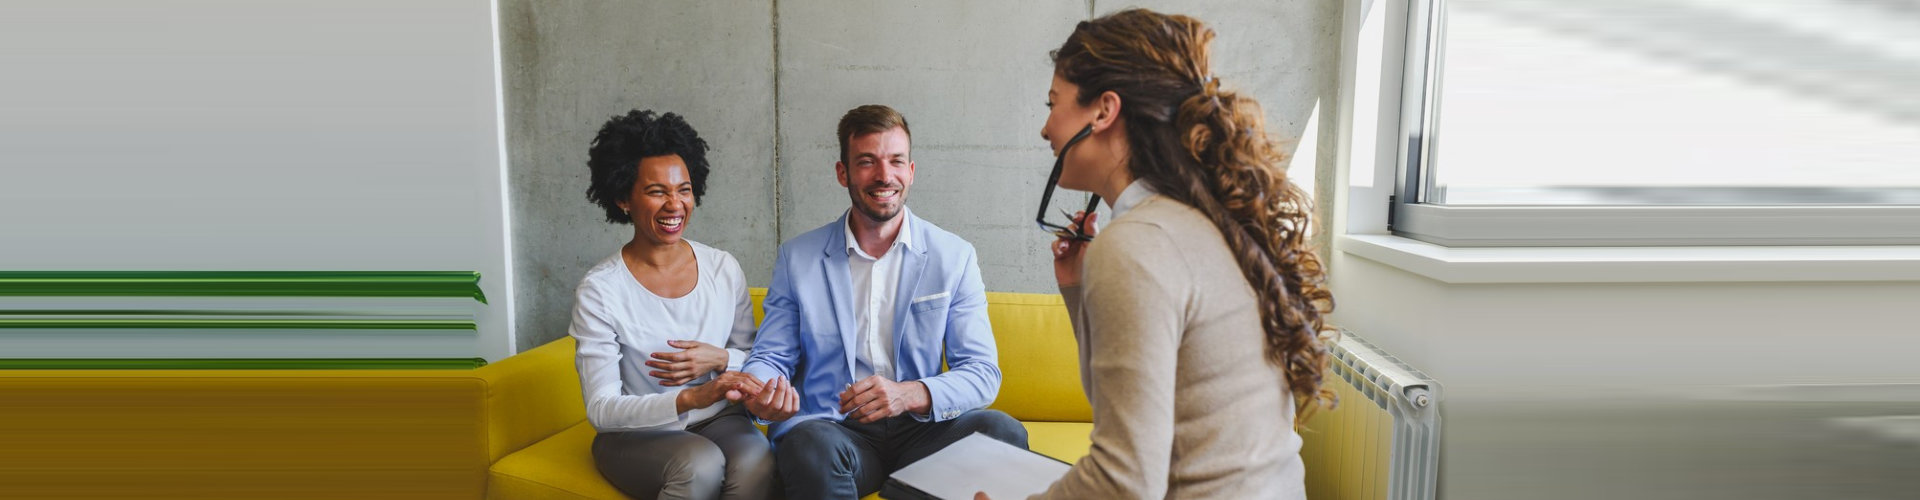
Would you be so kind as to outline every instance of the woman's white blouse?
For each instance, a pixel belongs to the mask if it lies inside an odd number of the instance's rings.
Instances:
[[[739,263],[728,253],[687,239],[696,259],[698,282],[688,295],[665,299],[649,291],[633,277],[619,252],[591,268],[575,290],[577,300],[569,333],[577,342],[577,363],[588,421],[600,432],[636,430],[676,430],[718,414],[728,402],[724,401],[683,413],[676,412],[676,394],[685,387],[663,387],[645,363],[652,353],[681,351],[668,345],[668,340],[694,340],[725,348],[728,352],[727,370],[739,369],[753,343],[755,329],[748,293]],[[696,379],[691,385],[704,384],[715,376],[711,374]]]

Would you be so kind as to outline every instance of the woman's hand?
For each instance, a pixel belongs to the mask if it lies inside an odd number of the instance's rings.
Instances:
[[[652,360],[647,360],[646,365],[654,369],[649,375],[662,379],[662,386],[677,386],[684,385],[696,378],[726,367],[728,353],[723,349],[705,343],[688,340],[674,340],[668,342],[669,346],[685,350],[678,352],[656,352],[651,354]]]
[[[760,392],[765,385],[748,373],[737,371],[727,371],[718,375],[713,381],[681,391],[676,397],[677,411],[682,413],[698,408],[705,408],[723,400],[732,401],[740,401]]]
[[[743,400],[751,395],[759,393],[763,388],[764,384],[751,375],[740,371],[726,371],[717,376],[714,380],[700,387],[710,387],[714,397],[713,402],[717,402],[722,399],[729,401],[739,401]]]
[[[1051,243],[1051,250],[1054,257],[1053,263],[1057,282],[1060,287],[1078,286],[1081,282],[1081,278],[1084,250],[1089,241],[1079,240],[1062,237]],[[1091,237],[1097,232],[1097,213],[1075,212],[1070,227]]]

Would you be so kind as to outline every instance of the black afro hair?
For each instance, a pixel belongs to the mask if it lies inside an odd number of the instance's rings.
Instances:
[[[709,170],[706,154],[709,146],[682,117],[673,113],[657,115],[652,110],[633,110],[624,115],[614,116],[603,125],[591,144],[587,163],[591,173],[591,182],[585,192],[587,199],[604,208],[608,222],[631,224],[631,217],[620,209],[617,202],[629,198],[636,180],[639,161],[648,157],[678,155],[684,162],[690,175],[696,207],[704,194]]]

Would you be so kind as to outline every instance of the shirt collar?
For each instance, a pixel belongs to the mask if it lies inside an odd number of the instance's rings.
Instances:
[[[893,243],[893,248],[905,247],[913,249],[913,240],[911,227],[912,219],[910,210],[902,206],[902,213],[898,216],[902,218],[902,223],[898,234]],[[850,255],[858,255],[872,259],[873,257],[865,254],[864,250],[860,249],[851,228],[851,220],[853,216],[850,209],[843,217],[845,221],[843,228],[846,249]]]
[[[1123,214],[1157,193],[1142,180],[1134,180],[1111,203],[1111,214],[1112,220],[1118,220]]]

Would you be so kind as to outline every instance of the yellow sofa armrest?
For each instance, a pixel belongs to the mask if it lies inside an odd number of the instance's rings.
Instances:
[[[585,420],[584,405],[574,362],[575,342],[570,336],[557,340],[477,369],[476,374],[486,383],[484,413],[486,420],[489,461],[497,461],[504,456],[562,431]]]

